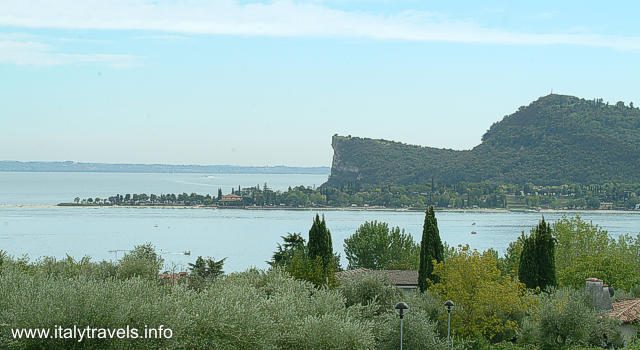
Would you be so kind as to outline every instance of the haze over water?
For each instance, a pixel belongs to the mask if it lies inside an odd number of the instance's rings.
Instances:
[[[162,252],[169,269],[183,270],[200,255],[218,258],[226,257],[225,272],[241,271],[253,266],[264,269],[282,236],[290,232],[301,232],[306,239],[315,212],[326,216],[327,224],[332,233],[334,250],[341,254],[343,268],[347,264],[343,250],[343,241],[365,221],[378,220],[403,228],[418,241],[421,235],[424,216],[422,212],[383,211],[193,209],[83,207],[32,207],[15,205],[50,204],[72,200],[76,197],[106,197],[119,193],[216,193],[219,186],[227,194],[232,187],[262,185],[266,182],[270,188],[284,190],[290,185],[318,186],[326,180],[326,176],[311,175],[165,174],[88,173],[0,173],[0,248],[15,256],[27,254],[32,258],[43,256],[65,257],[67,253],[75,258],[87,255],[96,260],[121,258],[123,252],[113,253],[108,251],[130,249],[137,244],[151,242]],[[495,248],[501,253],[523,230],[527,232],[540,220],[541,213],[436,212],[442,239],[451,245],[467,244],[480,250]],[[613,235],[628,233],[635,235],[640,231],[640,213],[581,213],[582,217],[604,227]],[[554,221],[562,217],[561,213],[545,213],[545,220]],[[190,257],[180,253],[186,250],[192,251]]]

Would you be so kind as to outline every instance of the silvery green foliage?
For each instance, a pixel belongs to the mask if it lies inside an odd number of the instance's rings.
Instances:
[[[344,297],[337,291],[316,288],[310,283],[296,280],[280,270],[266,272],[254,271],[233,274],[204,286],[200,291],[195,291],[182,284],[160,284],[156,280],[134,277],[125,279],[109,278],[95,278],[79,275],[69,277],[62,274],[52,274],[37,266],[15,264],[9,267],[4,264],[0,273],[0,343],[3,347],[19,349],[44,348],[127,349],[140,348],[177,349],[371,349],[375,347],[374,324],[361,316],[369,313],[364,306],[347,307]],[[75,340],[54,340],[39,339],[12,341],[7,335],[10,328],[51,327],[55,325],[65,327],[87,327],[119,328],[129,326],[138,328],[164,326],[173,329],[173,339],[143,340],[86,340],[80,343]]]
[[[415,293],[410,295],[405,301],[410,305],[411,309],[419,309],[426,313],[432,322],[437,322],[440,320],[445,320],[447,315],[444,305],[444,301],[433,295],[428,291],[421,293]],[[442,335],[446,336],[446,324],[440,324],[439,327]]]
[[[430,320],[429,314],[425,311],[421,309],[410,309],[408,313],[404,316],[403,323],[403,344],[405,349],[446,350],[446,340],[441,339],[438,335],[436,323]],[[382,350],[394,350],[399,347],[400,331],[400,323],[398,315],[394,311],[390,311],[380,316],[378,320],[376,333],[378,344],[378,348]]]
[[[124,278],[137,277],[154,279],[157,276],[164,264],[164,260],[155,250],[151,243],[148,243],[136,246],[121,259],[120,258],[117,274],[118,278]]]
[[[376,313],[381,313],[387,310],[393,309],[394,305],[402,299],[402,293],[394,286],[389,284],[388,280],[378,275],[369,273],[364,273],[360,275],[350,278],[344,278],[339,282],[343,283],[337,288],[346,299],[347,306],[356,305],[370,305],[375,308]]]
[[[583,290],[557,289],[539,295],[538,306],[532,310],[529,317],[525,318],[519,332],[519,344],[533,344],[545,349],[554,349],[569,346],[608,346],[622,347],[622,340],[619,322],[611,320],[593,307],[590,296]]]
[[[35,274],[27,274],[15,269],[4,269],[0,275],[0,325],[0,341],[12,348],[69,348],[73,347],[88,348],[126,348],[130,346],[160,347],[163,343],[158,341],[106,340],[93,339],[79,343],[75,340],[57,340],[39,339],[23,340],[12,342],[9,338],[9,328],[39,328],[59,326],[66,328],[91,326],[108,328],[135,327],[142,329],[147,325],[152,326],[174,324],[183,311],[178,306],[186,291],[179,288],[175,290],[165,290],[154,282],[137,278],[122,280],[111,279],[103,280],[81,277],[69,278],[49,275],[38,270]]]

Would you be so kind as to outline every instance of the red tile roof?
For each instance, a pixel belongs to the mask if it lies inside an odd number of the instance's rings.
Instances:
[[[242,200],[242,197],[239,196],[234,194],[226,194],[228,195],[223,195],[220,200],[221,202],[240,201]]]
[[[624,323],[630,323],[640,319],[640,298],[635,298],[631,299],[617,299],[615,303],[613,303],[613,311],[606,313],[613,318],[617,318]]]
[[[172,273],[163,273],[158,275],[159,278],[164,280],[168,280],[172,282],[173,282],[181,278],[186,278],[188,275],[188,273],[183,271],[184,272]]]

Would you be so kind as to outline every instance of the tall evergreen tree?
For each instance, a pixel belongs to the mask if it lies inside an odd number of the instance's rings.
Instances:
[[[518,270],[518,279],[528,288],[535,288],[538,284],[537,274],[535,240],[532,233],[524,239]]]
[[[534,289],[538,287],[543,290],[548,287],[557,285],[556,277],[555,258],[555,239],[553,238],[550,225],[542,218],[537,227],[532,230],[530,235],[526,238],[524,242],[519,264],[518,275],[520,281],[525,284],[527,288]]]
[[[555,244],[556,242],[552,234],[551,226],[545,222],[544,217],[537,229],[537,242],[539,261],[539,286],[544,289],[548,286],[557,286],[555,260]]]
[[[325,270],[333,258],[333,251],[330,231],[327,229],[324,214],[321,221],[317,213],[309,233],[308,250],[308,256],[311,261],[317,258],[315,257],[320,257],[322,261],[323,267]]]
[[[277,247],[277,251],[273,253],[272,259],[267,263],[272,267],[281,266],[285,267],[289,265],[294,255],[298,252],[304,253],[306,246],[306,242],[304,238],[298,233],[290,233],[286,236],[282,236],[284,244],[278,243]]]
[[[430,206],[425,213],[425,219],[423,228],[423,232],[420,249],[420,262],[418,280],[419,287],[421,292],[424,292],[428,287],[427,278],[433,282],[437,282],[438,277],[433,274],[433,261],[440,262],[444,260],[444,248],[440,237],[434,210],[432,205]]]

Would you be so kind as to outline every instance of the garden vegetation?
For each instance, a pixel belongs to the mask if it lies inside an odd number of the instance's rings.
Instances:
[[[442,259],[433,259],[432,278],[426,291],[405,295],[379,275],[366,273],[350,278],[336,278],[336,255],[326,249],[331,237],[325,222],[317,217],[309,234],[317,235],[316,243],[308,244],[300,234],[289,234],[274,254],[270,269],[223,274],[224,259],[197,257],[188,276],[173,279],[159,278],[164,263],[151,244],[140,245],[116,262],[102,261],[44,258],[33,261],[0,253],[0,349],[43,349],[66,348],[90,349],[396,349],[399,345],[399,319],[392,306],[404,300],[410,307],[404,319],[404,348],[409,349],[446,349],[447,314],[442,301],[451,299],[457,304],[452,313],[453,345],[454,349],[539,349],[638,348],[637,344],[624,342],[619,321],[608,318],[595,308],[584,289],[584,277],[601,278],[615,286],[617,297],[640,297],[637,278],[640,267],[639,237],[610,238],[604,230],[577,217],[565,218],[551,225],[550,233],[555,240],[555,265],[558,287],[528,289],[516,276],[527,235],[515,240],[502,258],[493,250],[479,252],[464,246],[443,249]],[[173,337],[169,339],[71,339],[12,339],[10,329],[23,328],[74,327],[163,327],[172,329]],[[388,229],[383,223],[369,223],[358,229],[351,241],[370,230],[386,240]],[[371,249],[359,249],[357,254],[371,254]],[[377,261],[358,256],[355,261]],[[419,253],[406,254],[419,260]],[[615,265],[603,268],[602,262]],[[567,242],[578,242],[575,248]]]

